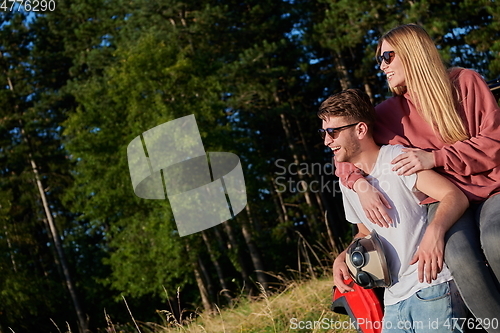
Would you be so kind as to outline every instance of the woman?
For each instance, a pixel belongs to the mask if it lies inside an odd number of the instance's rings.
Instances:
[[[411,24],[397,27],[386,33],[379,41],[376,54],[382,71],[386,74],[389,85],[395,96],[376,106],[378,118],[374,138],[380,144],[402,144],[408,147],[405,152],[392,161],[395,170],[401,174],[408,175],[423,169],[434,169],[454,182],[468,196],[472,208],[446,233],[445,261],[453,275],[464,300],[477,319],[467,323],[471,327],[480,324],[489,332],[500,332],[500,324],[491,324],[493,319],[500,315],[500,196],[494,195],[500,192],[500,109],[483,79],[474,71],[458,68],[447,71],[432,40],[422,27]],[[352,165],[338,163],[336,173],[343,183],[357,192],[366,214],[370,221],[388,227],[391,221],[385,211],[391,206],[382,195],[374,190]],[[434,215],[438,203],[430,198],[422,203],[428,203],[429,219]],[[440,243],[426,249],[434,259],[439,261]]]

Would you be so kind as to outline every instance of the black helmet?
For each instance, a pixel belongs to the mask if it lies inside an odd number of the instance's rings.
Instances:
[[[347,250],[346,261],[350,274],[355,282],[359,285],[364,288],[387,287],[391,286],[392,282],[390,271],[387,264],[383,245],[378,235],[374,230],[369,235],[363,238],[356,238]]]

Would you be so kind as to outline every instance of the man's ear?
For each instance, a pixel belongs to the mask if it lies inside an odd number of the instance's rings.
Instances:
[[[358,122],[360,123],[356,125],[356,134],[357,134],[359,139],[366,137],[369,131],[369,129],[368,125],[364,122]]]

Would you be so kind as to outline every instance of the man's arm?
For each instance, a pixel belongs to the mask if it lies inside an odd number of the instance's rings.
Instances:
[[[432,170],[422,170],[417,173],[417,179],[415,187],[423,193],[439,201],[439,205],[433,220],[429,222],[428,226],[417,251],[414,256],[410,264],[414,264],[418,262],[418,273],[420,282],[423,282],[424,276],[428,283],[437,278],[438,273],[442,270],[444,253],[444,238],[445,234],[449,229],[462,215],[469,206],[468,200],[464,193],[450,181]]]
[[[347,266],[345,262],[347,249],[340,253],[337,257],[334,262],[333,267],[334,283],[337,287],[342,293],[354,290],[351,287],[345,284],[344,281],[350,278],[349,271]],[[361,223],[356,224],[358,228],[358,232],[353,239],[360,238],[367,236],[371,232]]]

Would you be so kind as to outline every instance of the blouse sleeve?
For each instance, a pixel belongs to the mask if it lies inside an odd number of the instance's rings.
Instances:
[[[442,167],[446,170],[452,170],[457,173],[466,176],[483,172],[490,170],[500,165],[500,109],[494,97],[485,82],[479,74],[471,70],[460,70],[460,72],[455,80],[455,84],[459,90],[461,98],[460,102],[463,108],[463,112],[466,118],[470,139],[459,141],[450,145],[446,145],[441,149],[433,151],[435,161],[437,167]]]
[[[354,183],[359,179],[364,177],[360,169],[357,168],[354,164],[347,162],[337,162],[334,157],[335,170],[335,174],[339,179],[342,185],[343,185],[349,189],[353,189]]]

